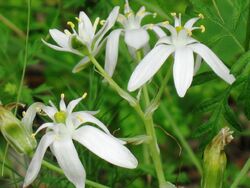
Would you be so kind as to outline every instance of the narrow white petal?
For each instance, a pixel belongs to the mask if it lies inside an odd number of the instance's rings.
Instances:
[[[66,111],[66,105],[64,100],[64,96],[63,98],[62,96],[59,104],[60,111]]]
[[[40,126],[39,127],[34,134],[35,134],[35,135],[43,129],[48,128],[54,128],[52,127],[56,125],[53,123],[45,123]]]
[[[72,138],[62,138],[59,140],[55,140],[52,145],[51,147],[59,165],[63,170],[66,177],[74,184],[76,188],[84,188],[85,186],[85,182],[86,176],[84,168],[79,158],[76,150],[71,139]]]
[[[85,56],[87,57],[85,57],[79,62],[74,66],[76,67],[74,67],[72,72],[75,73],[76,73],[82,70],[87,67],[90,61],[89,57]]]
[[[58,111],[55,107],[47,106],[43,106],[42,109],[50,118],[50,119],[54,120],[54,116],[57,111],[58,113]]]
[[[217,75],[230,84],[231,84],[235,81],[235,77],[231,74],[230,75],[230,71],[216,55],[206,46],[200,43],[195,43],[197,44],[190,44],[189,47],[191,47],[193,51],[201,56],[204,60],[212,69]]]
[[[73,135],[73,139],[74,139],[83,145],[91,151],[103,159],[115,165],[126,168],[136,168],[138,163],[138,161],[137,160],[129,150],[114,138],[98,129],[91,126],[84,126],[75,131]]]
[[[166,34],[159,26],[155,25],[152,27],[152,29],[156,34],[158,37],[159,38],[165,37],[166,35]]]
[[[49,133],[46,133],[42,138],[40,142],[32,159],[27,171],[26,174],[23,187],[25,187],[32,183],[34,181],[38,174],[40,170],[41,166],[42,160],[46,151],[49,146],[54,140],[54,133],[53,135],[50,131]]]
[[[49,32],[54,41],[61,47],[67,49],[65,48],[69,48],[69,37],[70,39],[69,35],[67,35],[64,33],[56,29],[50,29]]]
[[[171,45],[172,44],[172,40],[171,37],[167,36],[165,36],[161,38],[157,41],[156,45],[164,44],[168,44]]]
[[[93,39],[94,35],[94,29],[92,24],[89,18],[85,13],[86,12],[81,11],[79,15],[79,19],[80,19],[78,26],[78,32],[81,38],[85,38],[86,36],[91,40]]]
[[[195,18],[190,19],[185,23],[184,28],[191,30],[192,30],[192,28],[196,21],[197,22],[200,18],[199,17],[195,17]]]
[[[118,29],[113,31],[112,31],[107,38],[106,48],[105,61],[105,67],[104,67],[106,72],[112,77],[113,74],[117,63],[119,47],[119,38],[122,31],[122,29]]]
[[[126,30],[125,33],[125,41],[127,45],[136,49],[136,50],[140,49],[145,45],[147,44],[149,40],[149,36],[146,30],[145,30],[141,28],[141,29]]]
[[[95,37],[96,42],[95,45],[95,49],[98,45],[99,47],[99,44],[103,38],[106,33],[112,28],[116,21],[119,13],[119,6],[115,6],[109,15],[105,23],[102,28],[98,31]]]
[[[67,109],[68,110],[66,110],[68,114],[72,113],[73,109],[79,104],[82,99],[83,101],[83,97],[79,97],[81,98],[78,98],[74,100],[73,100],[68,104]]]
[[[65,48],[54,45],[47,42],[45,40],[41,39],[44,44],[53,49],[59,51],[63,51],[70,52],[72,51],[68,49],[70,48]]]
[[[180,47],[182,48],[177,48],[175,52],[174,59],[173,73],[175,86],[178,94],[180,97],[184,97],[185,94],[187,90],[190,86],[192,82],[194,69],[194,62],[193,51],[187,47]]]
[[[135,69],[130,78],[128,85],[128,89],[129,91],[133,91],[139,88],[154,76],[154,75],[160,68],[165,61],[174,50],[174,47],[172,46],[162,45],[158,45],[149,52],[139,64]]]
[[[32,104],[27,110],[23,118],[22,119],[21,123],[22,121],[22,123],[31,135],[32,132],[32,129],[33,121],[35,117],[37,112],[41,110],[39,109],[43,108],[41,107],[45,105],[41,104],[43,103],[37,102],[33,104]]]

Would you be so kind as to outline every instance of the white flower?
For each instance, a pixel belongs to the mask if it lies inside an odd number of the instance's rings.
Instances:
[[[162,25],[167,29],[168,29],[172,36],[166,36],[161,38],[156,45],[145,57],[136,68],[132,74],[129,81],[128,86],[128,91],[134,91],[140,87],[153,77],[153,76],[160,68],[169,56],[173,53],[174,59],[173,72],[174,82],[177,92],[180,97],[183,97],[190,86],[191,85],[194,73],[194,67],[199,67],[199,65],[194,66],[194,57],[193,53],[195,53],[203,58],[203,59],[211,68],[217,75],[230,84],[231,84],[235,81],[235,77],[230,73],[230,71],[223,63],[208,47],[191,37],[193,30],[199,29],[203,32],[205,31],[205,27],[202,25],[199,27],[195,27],[193,26],[196,21],[203,17],[201,14],[197,17],[191,19],[186,22],[184,26],[181,25],[181,14],[178,19],[175,13],[173,13],[175,20],[175,26],[170,25],[166,23]]]
[[[72,112],[74,108],[85,96],[72,101],[66,106],[64,100],[64,95],[61,95],[60,107],[59,111],[51,101],[51,106],[47,106],[43,107],[43,111],[54,121],[51,123],[46,123],[40,126],[36,133],[42,129],[47,128],[46,134],[42,138],[40,142],[29,166],[27,172],[24,182],[24,187],[32,183],[37,176],[41,167],[42,160],[47,149],[49,146],[59,165],[62,169],[66,177],[78,188],[84,188],[86,176],[85,170],[79,158],[73,143],[73,139],[78,142],[103,159],[115,165],[122,167],[131,169],[136,168],[138,163],[137,160],[129,150],[124,146],[125,142],[118,139],[112,136],[104,124],[92,115],[91,112],[86,111]],[[99,128],[96,128],[87,124],[88,123],[96,124]],[[80,125],[84,124],[84,126]]]
[[[66,29],[62,32],[56,29],[50,29],[49,32],[54,41],[58,44],[56,45],[50,44],[43,40],[42,40],[45,44],[54,49],[60,51],[65,51],[74,53],[81,56],[84,56],[82,60],[74,67],[73,72],[77,72],[84,68],[89,61],[88,54],[92,54],[93,56],[97,55],[106,40],[105,35],[111,28],[115,24],[117,17],[119,13],[119,7],[115,7],[111,12],[108,17],[106,21],[102,20],[100,24],[104,23],[98,32],[96,32],[100,19],[97,17],[93,25],[92,24],[88,16],[82,11],[80,13],[78,18],[76,18],[78,22],[78,33],[75,29],[75,25],[71,22],[66,23],[72,28],[72,33]]]
[[[145,16],[150,15],[154,15],[155,17],[155,13],[146,12],[144,6],[140,8],[138,12],[135,14],[129,5],[128,0],[126,0],[126,2],[124,10],[124,15],[120,14],[119,15],[117,21],[124,27],[121,29],[117,29],[111,32],[108,37],[106,46],[105,69],[105,70],[111,77],[113,74],[117,63],[119,46],[119,41],[120,35],[124,35],[124,39],[132,56],[135,56],[136,51],[143,48],[147,48],[148,43],[149,39],[149,35],[147,31],[147,29],[151,29],[160,37],[165,36],[165,34],[157,24],[156,25],[152,24],[148,24],[143,26],[141,26],[141,22]]]

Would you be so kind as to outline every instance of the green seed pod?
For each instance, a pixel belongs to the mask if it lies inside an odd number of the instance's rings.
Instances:
[[[204,152],[203,167],[203,169],[202,188],[222,188],[224,173],[226,167],[227,159],[224,150],[225,145],[226,145],[231,142],[233,138],[232,135],[233,131],[232,131],[227,127],[226,127],[222,129],[221,130],[206,147]]]
[[[0,106],[0,129],[4,137],[9,144],[18,152],[26,154],[31,154],[36,146],[36,142],[35,138],[30,135],[32,135],[23,124],[20,120],[16,118],[12,112],[6,109],[2,106]]]

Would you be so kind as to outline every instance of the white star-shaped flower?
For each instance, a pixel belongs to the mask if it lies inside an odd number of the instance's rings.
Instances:
[[[191,85],[193,77],[195,71],[194,58],[194,53],[201,57],[211,68],[216,74],[228,83],[231,84],[235,81],[235,77],[230,73],[230,71],[223,63],[208,47],[191,37],[193,30],[199,29],[203,32],[205,31],[205,27],[203,25],[199,27],[193,27],[194,23],[204,16],[200,14],[199,17],[196,17],[191,19],[186,22],[184,26],[181,25],[181,14],[178,18],[174,12],[173,15],[175,19],[175,25],[173,26],[166,22],[162,24],[171,34],[170,36],[165,36],[160,39],[155,46],[145,57],[139,64],[135,69],[130,78],[128,85],[128,90],[133,91],[139,88],[154,76],[169,56],[173,53],[174,59],[173,72],[174,82],[177,92],[180,97],[184,97],[187,90]]]

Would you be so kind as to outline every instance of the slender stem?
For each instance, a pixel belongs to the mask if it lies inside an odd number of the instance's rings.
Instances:
[[[113,89],[115,89],[121,97],[128,101],[138,114],[141,118],[144,124],[145,124],[145,128],[147,133],[151,138],[149,142],[149,148],[150,154],[154,164],[159,184],[159,187],[163,187],[167,184],[169,183],[165,181],[165,179],[162,164],[156,136],[154,126],[153,120],[151,115],[145,116],[144,112],[142,111],[141,107],[135,98],[121,88],[120,87],[105,71],[100,65],[95,58],[91,55],[89,55],[89,57],[92,62],[95,66],[101,75],[106,79]],[[148,94],[146,93],[145,97],[148,97]],[[149,103],[149,99],[147,99],[147,103]]]
[[[161,109],[162,111],[165,115],[169,121],[171,126],[173,129],[177,137],[180,141],[182,145],[187,152],[187,153],[189,156],[191,160],[194,164],[198,170],[201,176],[202,174],[202,168],[200,162],[195,155],[193,151],[190,147],[186,140],[182,134],[175,121],[174,121],[167,108],[163,106],[161,106]]]
[[[23,68],[22,74],[19,87],[17,95],[17,103],[19,103],[22,89],[23,87],[24,78],[26,70],[28,58],[28,45],[29,37],[30,27],[30,23],[31,7],[31,0],[28,0],[28,7],[27,24],[26,38],[25,43],[25,52]],[[15,109],[15,115],[17,112],[17,106]]]
[[[25,39],[25,35],[23,31],[20,29],[14,24],[9,20],[1,14],[0,15],[0,21],[2,22],[8,27],[16,33],[20,38]]]
[[[64,174],[63,170],[56,166],[44,160],[43,159],[42,164],[45,168],[46,167],[51,170],[60,174],[64,175]],[[88,180],[85,181],[87,185],[92,186],[98,188],[109,188],[109,187],[95,182]]]
[[[249,49],[250,41],[250,4],[249,2],[248,9],[247,24],[246,32],[245,47],[245,48],[246,53]]]
[[[250,158],[249,158],[242,169],[241,170],[240,172],[234,181],[230,188],[236,188],[240,186],[237,186],[241,183],[240,182],[245,175],[246,175],[250,168]]]
[[[1,172],[2,178],[4,176],[4,172],[5,164],[6,160],[9,147],[9,144],[8,141],[6,147],[4,151],[4,156],[2,164],[2,168]]]

